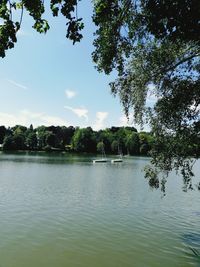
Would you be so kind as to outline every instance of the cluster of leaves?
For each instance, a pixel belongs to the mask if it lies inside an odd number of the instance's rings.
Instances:
[[[107,154],[117,154],[120,152],[124,154],[139,155],[147,155],[153,146],[154,140],[151,134],[143,132],[137,134],[137,130],[133,127],[114,127],[103,130],[93,131],[91,127],[84,128],[64,127],[66,126],[60,127],[51,126],[49,127],[41,126],[34,129],[32,125],[28,128],[18,125],[11,128],[5,128],[4,126],[0,126],[0,144],[4,144],[2,146],[3,150],[64,150],[91,153],[102,152],[102,148],[104,147]]]
[[[197,0],[182,1],[166,0],[159,1],[155,0],[149,0],[142,3],[147,15],[147,21],[148,29],[151,33],[155,35],[155,37],[159,39],[168,38],[171,40],[176,42],[177,38],[185,41],[189,41],[193,40],[194,41],[199,42],[199,37],[200,31],[199,27],[200,11],[200,2]]]
[[[73,41],[73,44],[77,43],[75,42],[80,42],[83,36],[82,37],[81,31],[84,27],[84,25],[82,21],[82,18],[78,18],[78,14],[77,10],[78,6],[78,2],[81,0],[51,0],[50,2],[50,6],[54,17],[59,15],[59,11],[67,20],[67,24],[66,22],[67,28],[67,32],[66,37]]]
[[[165,184],[168,173],[173,169],[180,171],[184,178],[185,190],[192,187],[192,169],[195,159],[199,157],[200,115],[200,2],[196,0],[185,1],[179,0],[165,0],[161,1],[153,0],[112,0],[105,8],[108,14],[102,18],[101,9],[104,1],[98,0],[96,4],[94,21],[97,26],[96,37],[94,44],[96,49],[92,57],[100,70],[109,73],[114,69],[118,70],[118,78],[110,84],[112,93],[119,96],[127,116],[133,107],[135,121],[141,124],[145,122],[150,123],[154,136],[156,145],[151,153],[153,164],[146,169],[146,175],[151,186],[165,190]],[[147,98],[150,93],[154,95],[155,101],[154,105],[148,106]],[[113,5],[125,11],[124,15],[115,15]],[[112,36],[112,32],[116,33],[114,42]],[[123,7],[129,5],[129,12]],[[113,51],[108,57],[106,52]],[[120,17],[120,24],[115,16]],[[113,16],[111,24],[109,16]]]
[[[99,0],[95,1],[94,10],[93,21],[97,27],[95,34],[96,38],[94,42],[95,51],[93,53],[93,59],[96,64],[99,71],[103,71],[108,75],[114,67],[121,73],[123,69],[123,57],[129,57],[132,45],[130,39],[132,38],[133,32],[129,32],[127,37],[125,33],[127,28],[136,28],[137,21],[133,19],[134,9],[133,4],[129,1],[120,1],[116,0],[112,1],[107,0],[103,1]]]
[[[9,49],[14,47],[14,43],[17,41],[16,36],[16,32],[17,32],[19,28],[19,24],[18,22],[14,23],[12,20],[11,9],[12,8],[11,3],[9,7],[7,4],[7,0],[2,0],[2,2],[0,6],[0,18],[4,21],[4,25],[0,25],[0,56],[3,57],[5,56],[5,50]]]
[[[34,21],[33,27],[37,32],[42,33],[46,33],[50,28],[49,24],[47,20],[43,18],[45,11],[44,0],[22,0],[16,1],[6,0],[2,0],[0,3],[0,57],[5,57],[5,51],[8,49],[13,48],[17,40],[16,36],[21,26],[23,17],[24,11],[28,12]],[[50,0],[50,6],[53,16],[63,15],[66,19],[66,23],[67,29],[66,37],[73,41],[73,44],[80,41],[82,38],[81,30],[83,29],[84,25],[82,21],[82,18],[78,18],[77,7],[79,0]],[[13,14],[15,13],[20,14],[17,20],[15,22]]]

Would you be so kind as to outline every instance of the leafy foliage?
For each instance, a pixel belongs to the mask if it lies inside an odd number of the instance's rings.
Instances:
[[[45,18],[44,20],[45,10],[44,0],[18,0],[14,1],[8,0],[2,0],[0,3],[0,20],[4,23],[0,24],[0,57],[5,57],[5,50],[12,48],[17,41],[16,33],[20,30],[24,13],[24,11],[27,11],[34,21],[33,27],[37,32],[41,33],[45,33],[51,28],[48,22]],[[82,39],[81,29],[85,28],[81,18],[78,17],[77,10],[78,0],[50,0],[50,6],[53,16],[57,16],[60,14],[66,18],[66,22],[67,30],[66,37],[73,41],[73,45],[74,44]],[[15,22],[13,18],[13,13],[16,13],[16,9],[22,13]]]
[[[139,135],[134,127],[112,127],[104,130],[94,131],[91,127],[83,128],[75,128],[72,126],[67,127],[63,126],[48,126],[50,127],[40,126],[34,129],[32,125],[28,128],[17,124],[15,127],[9,128],[0,125],[0,137],[1,135],[0,143],[4,151],[11,150],[21,150],[38,151],[42,150],[49,151],[68,151],[82,153],[102,153],[103,150],[108,154],[118,154],[120,150],[123,154],[138,155],[140,154],[140,148],[143,144],[140,133]],[[152,134],[143,132],[142,135],[148,148],[142,155],[147,155],[152,148],[151,144],[148,140],[150,135]]]
[[[200,119],[200,29],[200,2],[196,0],[185,1],[177,0],[167,0],[159,1],[155,0],[125,1],[109,1],[106,6],[101,3],[105,2],[100,0],[96,2],[94,21],[97,27],[96,36],[94,43],[96,49],[93,54],[93,58],[97,65],[99,70],[109,74],[115,68],[118,72],[118,78],[110,84],[112,93],[119,96],[127,117],[133,108],[135,121],[140,124],[146,123],[150,124],[154,135],[154,144],[151,152],[152,160],[152,165],[146,168],[146,176],[149,180],[150,185],[156,188],[160,187],[164,192],[167,175],[173,169],[182,174],[184,183],[184,190],[193,188],[191,179],[193,175],[192,169],[195,159],[199,157],[199,151]],[[148,105],[148,95],[153,95],[155,99],[154,105]],[[147,148],[144,143],[140,148],[140,154]],[[109,22],[112,17],[112,23]]]

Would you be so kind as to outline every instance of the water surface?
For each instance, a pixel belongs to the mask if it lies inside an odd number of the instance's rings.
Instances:
[[[200,250],[200,193],[196,191],[185,193],[181,190],[182,179],[174,174],[170,176],[167,188],[167,195],[163,199],[160,191],[152,191],[143,177],[143,172],[141,171],[148,162],[148,158],[131,157],[125,159],[123,163],[113,164],[109,163],[99,164],[92,164],[92,157],[49,154],[0,154],[0,267],[7,267],[107,267],[170,267],[200,266],[190,247]],[[198,162],[196,169],[196,174],[200,163]]]

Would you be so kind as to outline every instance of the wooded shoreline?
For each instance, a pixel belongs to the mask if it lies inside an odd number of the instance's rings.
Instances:
[[[153,145],[154,139],[152,134],[147,132],[142,132],[138,133],[136,128],[132,127],[113,127],[98,131],[94,131],[91,127],[83,128],[68,126],[70,127],[62,126],[40,126],[34,129],[32,125],[28,127],[18,125],[6,128],[5,126],[0,126],[0,150],[5,151],[21,151],[44,152],[44,151],[51,152],[56,152],[85,153],[98,154],[105,150],[106,154],[110,154],[139,155],[148,155],[148,153],[151,149]]]

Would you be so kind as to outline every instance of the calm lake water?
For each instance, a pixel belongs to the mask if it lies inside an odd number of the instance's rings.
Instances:
[[[100,164],[91,164],[92,157],[61,155],[34,154],[30,155],[20,154],[0,154],[0,267],[130,267],[173,267],[200,266],[190,248],[200,249],[200,193],[196,191],[185,193],[181,191],[182,179],[174,174],[170,176],[167,188],[167,195],[163,198],[158,190],[151,190],[143,177],[142,169],[148,162],[148,158],[131,157],[125,159],[123,163],[115,164],[108,163]],[[200,162],[195,167],[197,172]]]

